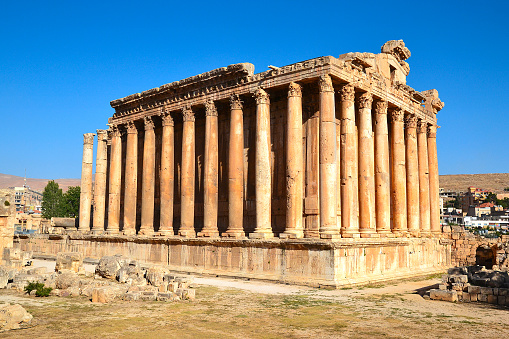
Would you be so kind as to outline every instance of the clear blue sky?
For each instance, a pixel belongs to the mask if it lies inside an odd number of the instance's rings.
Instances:
[[[378,52],[386,40],[403,39],[412,53],[409,63],[411,68],[407,83],[417,90],[437,89],[446,106],[438,115],[440,129],[438,134],[439,168],[441,174],[509,172],[507,142],[509,121],[508,106],[509,2],[505,1],[360,1],[293,1],[289,2],[263,1],[224,3],[217,1],[2,1],[0,71],[0,133],[2,140],[0,155],[0,172],[22,176],[26,167],[29,178],[80,178],[83,133],[106,127],[107,118],[113,114],[109,101],[233,63],[252,62],[257,73],[266,70],[268,65],[281,66],[324,55],[336,56],[349,52]]]

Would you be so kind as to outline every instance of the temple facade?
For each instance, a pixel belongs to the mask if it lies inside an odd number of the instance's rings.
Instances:
[[[409,67],[406,61],[410,53],[401,40],[386,42],[380,54],[354,53],[316,58],[254,74],[254,65],[246,63],[232,65],[112,101],[115,112],[109,120],[109,130],[97,130],[97,150],[95,180],[92,184],[94,133],[84,134],[80,231],[111,234],[195,237],[262,238],[315,238],[330,239],[367,237],[426,237],[440,235],[436,134],[437,126],[436,114],[443,106],[436,90],[418,92],[406,84]]]

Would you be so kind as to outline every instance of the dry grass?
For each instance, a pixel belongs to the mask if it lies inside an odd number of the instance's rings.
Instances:
[[[504,188],[509,187],[509,173],[493,173],[489,174],[472,174],[468,175],[464,174],[456,175],[439,175],[439,184],[441,188],[445,188],[446,190],[461,191],[465,192],[469,186],[486,189],[495,193],[504,193]]]

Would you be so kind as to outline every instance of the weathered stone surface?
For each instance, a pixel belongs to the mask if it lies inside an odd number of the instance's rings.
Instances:
[[[114,256],[105,256],[100,259],[99,263],[96,268],[96,273],[102,277],[110,279],[116,279],[118,271],[123,267],[129,266],[131,259],[124,257],[120,255],[116,255]]]
[[[447,290],[431,289],[430,292],[430,299],[435,300],[440,300],[445,301],[454,302],[458,301],[458,296],[457,291],[451,290]]]
[[[122,295],[126,292],[126,288],[119,286],[105,286],[101,287],[97,287],[92,290],[92,302],[101,303],[107,303],[112,301],[116,298]]]
[[[60,252],[57,254],[57,258],[55,267],[55,271],[60,272],[58,271],[65,270],[71,270],[77,273],[79,272],[83,265],[83,255],[79,252]]]
[[[33,316],[26,311],[21,305],[17,304],[9,305],[11,304],[8,304],[0,306],[0,331],[5,331],[19,328],[30,323],[33,317]]]
[[[72,271],[65,271],[60,274],[56,277],[55,284],[55,288],[60,289],[66,289],[70,287],[78,287],[80,283],[80,279],[78,275]]]

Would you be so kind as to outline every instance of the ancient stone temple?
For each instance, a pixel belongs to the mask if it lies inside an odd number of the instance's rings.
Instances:
[[[406,84],[410,53],[403,40],[384,43],[380,53],[351,53],[316,58],[254,74],[254,65],[247,63],[235,64],[128,96],[111,102],[115,112],[109,120],[109,130],[97,130],[96,179],[92,182],[94,133],[85,134],[83,157],[82,188],[79,232],[66,241],[77,240],[88,254],[122,251],[148,261],[162,261],[178,270],[259,278],[315,285],[340,285],[346,283],[381,280],[437,270],[450,259],[450,246],[440,240],[437,150],[436,144],[437,112],[444,107],[436,90],[418,91]],[[155,245],[161,258],[145,251]]]

